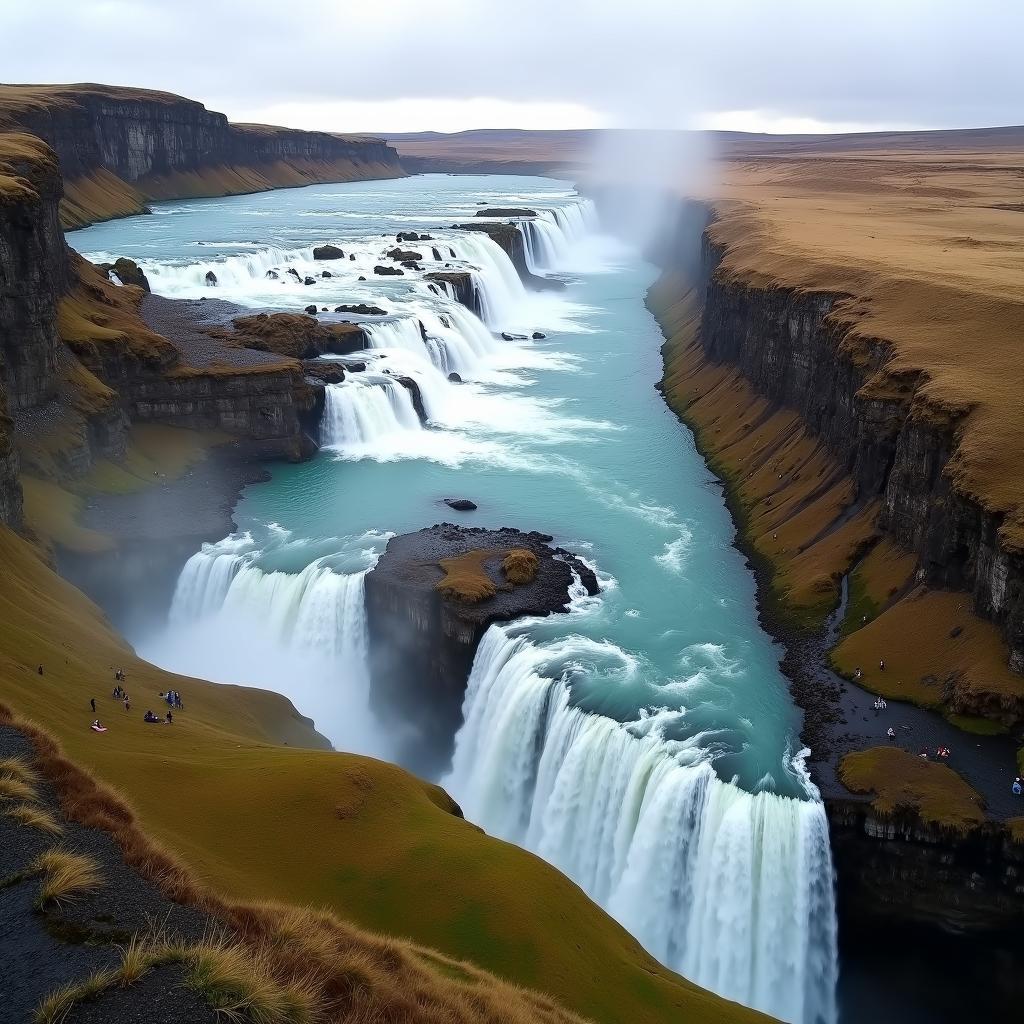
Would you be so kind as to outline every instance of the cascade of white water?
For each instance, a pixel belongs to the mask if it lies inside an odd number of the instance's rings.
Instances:
[[[526,299],[526,291],[518,273],[507,255],[500,246],[485,234],[477,232],[464,232],[451,241],[458,259],[471,265],[480,302],[483,321],[490,327],[499,329],[515,322],[517,309]]]
[[[422,427],[410,390],[391,375],[368,370],[357,374],[351,374],[341,383],[328,385],[325,390],[325,403],[321,426],[322,443],[325,447],[342,448],[371,445],[388,435],[403,431],[420,431]]]
[[[464,724],[457,736],[452,771],[444,782],[471,819],[503,838],[526,846],[563,870],[616,917],[663,963],[718,993],[799,1024],[833,1024],[837,953],[830,851],[826,818],[820,799],[795,800],[768,792],[752,794],[719,779],[696,743],[666,740],[650,720],[627,725],[573,707],[566,681],[546,675],[553,661],[571,662],[591,640],[571,636],[546,647],[492,625],[477,651],[464,703]]]
[[[302,276],[319,273],[321,269],[313,262],[312,247],[299,249],[268,246],[220,258],[190,263],[143,262],[144,271],[152,278],[151,284],[159,293],[170,296],[189,293],[208,286],[207,274],[213,273],[218,287],[246,292],[255,284],[265,282],[268,272],[275,271],[285,275],[289,266]]]
[[[555,271],[565,265],[571,246],[598,229],[596,209],[592,201],[587,199],[582,199],[566,206],[538,210],[536,218],[522,219],[516,223],[523,237],[530,272],[541,273]]]
[[[176,670],[218,679],[264,685],[283,692],[307,713],[316,715],[316,726],[338,745],[378,755],[387,754],[391,746],[381,739],[369,709],[369,681],[363,571],[348,573],[337,572],[319,558],[300,572],[264,571],[254,563],[260,553],[249,535],[204,545],[185,565],[179,577],[170,615],[171,634],[149,653],[159,663]]]

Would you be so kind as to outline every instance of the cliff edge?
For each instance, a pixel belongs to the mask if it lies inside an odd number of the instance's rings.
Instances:
[[[111,218],[145,212],[147,201],[241,194],[288,186],[405,176],[396,151],[380,138],[294,130],[273,126],[230,123],[224,114],[208,110],[202,103],[172,94],[150,90],[91,84],[66,85],[0,85],[0,131],[28,132],[44,140],[56,152],[66,186],[59,213],[63,227],[68,229]]]

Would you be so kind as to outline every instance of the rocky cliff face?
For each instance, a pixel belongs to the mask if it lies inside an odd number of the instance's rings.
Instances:
[[[392,539],[375,567],[366,577],[366,606],[369,634],[373,701],[380,714],[407,733],[406,762],[419,770],[432,773],[445,766],[460,721],[463,696],[479,641],[491,623],[565,610],[574,569],[590,593],[598,592],[594,573],[570,553],[550,546],[551,536],[509,529],[497,530],[471,529],[447,523]],[[483,569],[498,586],[495,595],[473,604],[443,596],[436,586],[444,575],[440,561],[483,550],[494,552]],[[536,576],[526,585],[502,585],[500,562],[509,549],[531,550],[539,558]]]
[[[66,226],[80,226],[91,221],[143,210],[145,200],[204,195],[232,194],[288,185],[404,175],[395,151],[381,139],[289,130],[267,126],[230,124],[224,114],[207,110],[203,104],[172,94],[105,86],[0,87],[0,127],[15,127],[44,139],[57,154],[70,192],[63,211]]]
[[[867,801],[826,799],[838,885],[839,911],[846,929],[874,928],[880,920],[937,927],[953,933],[1000,931],[1019,927],[1024,917],[1021,883],[1024,873],[1024,846],[1012,840],[1006,829],[993,822],[964,835],[924,824],[914,813],[886,819],[876,814]]]
[[[1024,670],[1024,558],[999,546],[1000,517],[982,508],[972,497],[955,492],[947,472],[957,434],[957,417],[929,407],[919,398],[916,376],[881,373],[893,354],[887,343],[853,337],[844,307],[849,296],[752,287],[740,281],[723,280],[715,273],[723,254],[704,234],[696,270],[703,296],[699,338],[709,360],[737,366],[756,391],[779,405],[795,409],[811,432],[821,438],[855,484],[855,505],[861,507],[880,499],[879,527],[919,558],[917,577],[920,583],[969,591],[977,613],[998,623],[1009,646],[1011,668]],[[1021,715],[1024,709],[963,707],[961,713]],[[691,253],[694,239],[688,236],[680,243]]]

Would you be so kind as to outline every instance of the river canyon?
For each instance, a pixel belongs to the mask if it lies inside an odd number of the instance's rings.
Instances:
[[[757,623],[753,577],[732,542],[734,531],[717,482],[657,392],[662,336],[643,299],[657,272],[636,250],[603,229],[599,210],[564,181],[531,177],[425,175],[397,181],[318,185],[251,196],[161,203],[153,213],[78,230],[73,243],[92,261],[137,260],[155,294],[209,306],[208,325],[227,318],[217,299],[241,313],[314,307],[319,321],[357,323],[366,341],[356,352],[323,352],[323,361],[345,366],[343,381],[327,384],[309,462],[271,465],[272,480],[247,487],[234,513],[237,530],[188,557],[161,617],[125,627],[142,655],[165,667],[222,682],[246,682],[282,692],[338,747],[399,761],[442,782],[474,823],[535,852],[565,872],[668,966],[716,992],[789,1021],[828,1024],[836,1020],[837,936],[827,820],[800,749],[800,717],[779,668],[781,652]],[[598,575],[597,595],[574,583],[565,613],[490,625],[477,648],[451,734],[417,735],[420,715],[375,692],[366,581],[390,537],[456,518],[464,525],[545,530]],[[504,245],[480,226],[512,224],[519,242]],[[478,509],[454,513],[443,501],[470,498]],[[327,242],[343,254],[318,259],[313,250]],[[363,303],[372,313],[332,312]]]

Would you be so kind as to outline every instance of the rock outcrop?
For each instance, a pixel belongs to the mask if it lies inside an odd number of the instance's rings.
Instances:
[[[450,285],[457,301],[478,315],[482,312],[481,302],[474,283],[472,274],[467,271],[435,271],[424,274],[424,280],[437,284],[442,283]]]
[[[145,211],[147,200],[246,193],[292,185],[403,176],[396,152],[381,139],[285,129],[261,125],[230,124],[224,114],[207,110],[202,103],[164,92],[89,84],[64,86],[0,87],[0,129],[18,129],[40,137],[56,151],[67,186],[60,217],[66,227],[78,227],[97,220]]]
[[[569,552],[550,546],[551,536],[509,529],[495,530],[466,528],[446,523],[392,539],[374,569],[366,576],[366,604],[370,646],[373,703],[383,717],[403,724],[416,723],[416,735],[411,737],[405,759],[421,770],[438,769],[448,756],[459,723],[463,695],[478,643],[490,624],[530,615],[545,615],[566,609],[574,569],[591,594],[599,589],[593,572]],[[439,563],[443,560],[486,551],[481,567],[495,585],[495,595],[472,604],[444,597],[436,586],[446,576]],[[538,556],[538,570],[532,582],[518,587],[507,583],[501,571],[501,560],[513,549],[524,549]]]
[[[263,313],[234,318],[232,330],[215,328],[208,333],[235,346],[270,352],[296,359],[308,359],[327,354],[346,354],[366,348],[366,334],[358,325],[350,323],[323,323],[307,313],[302,314],[284,313]]]

